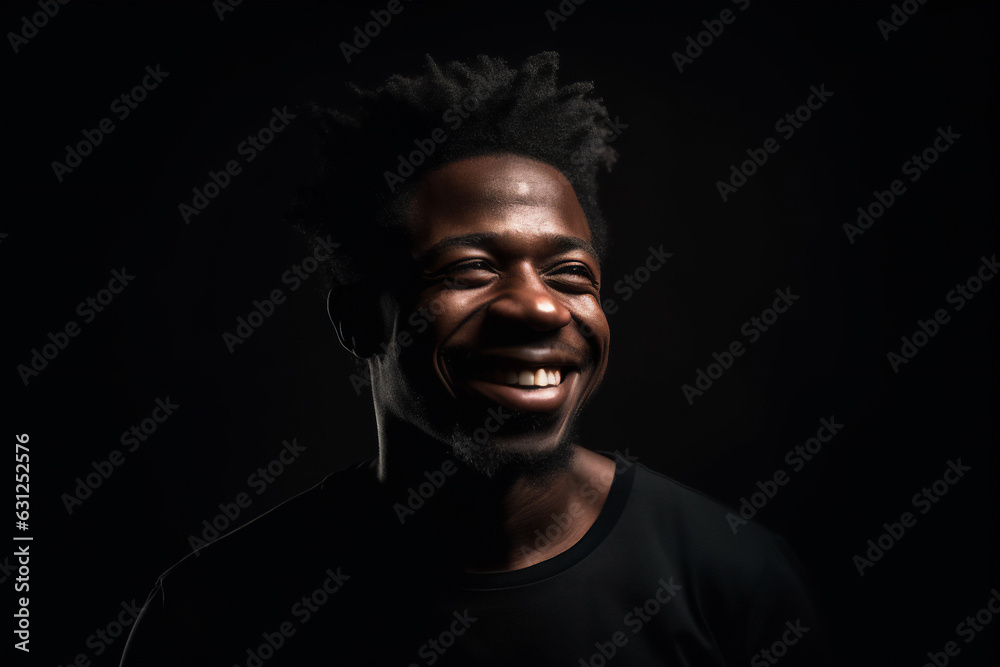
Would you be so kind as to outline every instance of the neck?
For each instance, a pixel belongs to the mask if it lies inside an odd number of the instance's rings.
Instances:
[[[398,502],[404,526],[412,526],[427,555],[435,561],[463,571],[474,572],[508,571],[525,568],[553,557],[575,545],[594,523],[606,499],[616,470],[614,460],[574,445],[567,466],[539,478],[528,470],[502,471],[491,478],[451,457],[451,447],[429,436],[408,423],[380,414],[378,476],[382,488]],[[425,502],[415,510],[406,502],[412,488]]]

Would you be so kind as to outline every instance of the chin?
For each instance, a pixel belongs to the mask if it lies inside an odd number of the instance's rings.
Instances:
[[[555,434],[547,437],[537,431],[538,415],[527,415],[515,418],[499,433],[482,442],[476,442],[467,429],[456,425],[449,438],[455,457],[474,471],[490,480],[516,477],[530,481],[543,482],[557,474],[569,469],[573,458],[575,439],[572,434],[564,428],[562,438]],[[535,429],[523,429],[524,426],[530,426],[532,421],[536,424]],[[516,435],[509,432],[515,428],[522,433]]]

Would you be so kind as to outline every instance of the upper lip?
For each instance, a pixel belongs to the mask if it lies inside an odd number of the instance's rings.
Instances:
[[[552,348],[515,348],[500,350],[485,350],[476,352],[470,355],[469,361],[474,364],[487,363],[529,367],[545,368],[580,367],[580,361],[576,356],[565,351]]]

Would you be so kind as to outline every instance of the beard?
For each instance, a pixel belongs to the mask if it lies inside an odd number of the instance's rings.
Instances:
[[[408,422],[439,443],[461,463],[489,481],[520,478],[532,484],[543,485],[571,467],[578,436],[578,422],[584,406],[580,404],[568,414],[544,414],[521,412],[484,401],[472,401],[460,406],[453,403],[453,397],[441,395],[441,386],[429,376],[416,384],[407,380],[404,374],[386,382],[395,389],[387,402],[395,406],[402,420]],[[491,433],[487,428],[491,411],[494,415],[493,423],[500,423]],[[496,419],[496,410],[506,414],[501,419]],[[442,413],[441,405],[452,405]]]
[[[505,421],[495,433],[488,433],[484,428],[455,424],[447,439],[456,458],[476,472],[491,481],[503,478],[520,478],[534,484],[543,485],[553,477],[570,468],[574,452],[576,439],[576,415],[571,416],[557,437],[554,445],[543,449],[517,444],[524,441],[536,443],[555,427],[550,416],[525,413],[515,413],[512,417]]]

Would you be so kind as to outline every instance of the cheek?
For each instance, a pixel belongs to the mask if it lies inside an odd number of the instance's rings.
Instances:
[[[453,291],[447,291],[438,293],[421,300],[418,304],[418,310],[411,316],[410,325],[423,346],[435,347],[442,344],[451,337],[462,320],[463,314],[469,312],[474,307],[471,297],[465,293]]]
[[[576,316],[581,324],[582,332],[590,344],[600,347],[603,354],[607,354],[607,350],[610,340],[610,328],[605,314],[600,305],[599,297],[590,296],[577,304],[575,310]]]

